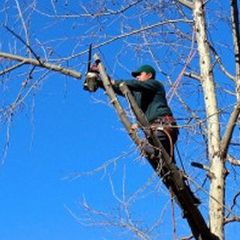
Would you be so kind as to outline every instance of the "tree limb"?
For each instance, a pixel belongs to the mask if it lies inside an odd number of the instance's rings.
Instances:
[[[0,52],[0,58],[3,58],[20,62],[25,64],[29,64],[40,67],[50,70],[62,73],[62,74],[73,77],[77,79],[80,79],[82,75],[81,74],[81,73],[71,69],[63,67],[59,65],[54,64],[42,61],[42,60],[30,58],[26,58],[18,55],[6,53],[4,52]]]
[[[232,26],[233,40],[234,50],[236,69],[236,79],[238,96],[240,99],[240,41],[239,22],[239,16],[238,1],[236,0],[231,0],[231,18]]]
[[[3,71],[0,72],[0,76],[12,71],[20,67],[25,64],[25,62],[21,62],[19,63],[18,63],[8,68],[3,70]]]
[[[180,3],[186,7],[192,10],[193,8],[193,2],[188,0],[178,0],[179,2]]]
[[[224,221],[224,223],[225,225],[229,223],[236,222],[240,222],[240,217],[235,216],[231,218],[226,218]]]
[[[199,81],[200,83],[202,80],[202,79],[200,75],[196,73],[190,72],[185,72],[184,75],[185,76]]]
[[[229,161],[232,165],[236,166],[240,166],[240,160],[238,160],[229,155],[227,157],[227,161]]]
[[[235,127],[235,125],[240,113],[240,100],[235,107],[235,108],[231,115],[229,119],[229,121],[227,125],[227,128],[221,142],[221,151],[222,157],[224,157],[226,156],[230,141],[232,137],[233,132]]]
[[[150,25],[144,26],[140,28],[129,32],[123,33],[103,42],[93,46],[92,49],[96,49],[102,47],[111,43],[118,40],[126,38],[130,36],[139,34],[145,31],[151,30],[151,29],[159,27],[165,25],[170,24],[185,23],[189,24],[194,22],[193,21],[186,18],[183,18],[179,19],[171,19],[164,21],[158,22]],[[66,61],[71,59],[76,58],[87,53],[89,51],[87,50],[84,51],[79,53],[77,53],[69,57],[68,57],[63,58],[61,59]]]
[[[14,36],[21,42],[24,44],[29,51],[28,52],[33,54],[33,55],[40,63],[40,59],[39,57],[34,51],[31,47],[29,43],[27,42],[29,41],[26,41],[20,36],[6,25],[4,26],[7,30],[8,31]]]
[[[38,13],[47,17],[54,18],[62,18],[66,19],[71,18],[80,18],[84,17],[91,18],[97,18],[101,17],[112,16],[124,13],[125,12],[138,4],[144,0],[137,0],[133,2],[128,4],[127,6],[124,6],[117,10],[106,9],[106,11],[104,8],[104,11],[92,12],[94,13],[89,12],[84,6],[80,6],[84,9],[85,13],[75,14],[57,14],[55,7],[54,10],[54,14],[49,14],[45,12],[40,11],[40,10],[35,8],[34,10]]]
[[[227,71],[220,57],[214,47],[209,43],[209,47],[213,54],[217,63],[219,64],[220,68],[225,75],[230,79],[234,81],[235,81],[235,80],[234,76]]]
[[[27,48],[28,48],[29,45],[30,47],[30,41],[28,33],[28,29],[26,25],[26,23],[23,16],[22,10],[21,8],[18,0],[15,0],[15,3],[18,11],[19,17],[21,21],[26,40],[25,40]],[[30,58],[30,55],[29,56]]]

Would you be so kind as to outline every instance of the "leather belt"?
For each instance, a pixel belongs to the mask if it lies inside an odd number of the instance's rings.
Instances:
[[[176,121],[173,116],[167,115],[165,116],[163,116],[156,119],[151,123],[151,126],[158,125],[176,125]]]

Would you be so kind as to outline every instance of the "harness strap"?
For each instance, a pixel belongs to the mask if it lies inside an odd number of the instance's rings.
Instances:
[[[154,120],[150,126],[155,132],[156,130],[163,131],[169,140],[170,148],[170,156],[169,156],[172,160],[174,153],[174,143],[176,142],[177,138],[179,131],[178,133],[177,125],[175,120],[172,116],[168,115],[162,117],[160,117]]]

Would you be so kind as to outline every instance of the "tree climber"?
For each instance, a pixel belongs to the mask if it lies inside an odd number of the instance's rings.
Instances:
[[[173,162],[175,162],[174,155],[174,145],[177,140],[178,134],[179,133],[176,122],[173,117],[172,112],[168,105],[165,94],[165,90],[163,84],[155,79],[156,75],[156,71],[152,66],[148,65],[142,65],[140,68],[132,72],[132,76],[136,79],[126,80],[111,80],[112,86],[115,92],[119,95],[123,95],[119,88],[120,84],[124,82],[132,93],[138,105],[145,115],[150,124],[150,127],[154,130],[156,130],[156,134],[161,143]],[[143,144],[143,149],[148,157],[153,157],[159,161],[159,151],[152,146],[151,142],[145,141]],[[101,80],[98,77],[97,84],[98,85],[94,85],[92,89],[88,89],[87,83],[84,90],[95,91],[99,87],[104,88]],[[99,71],[97,65],[92,65],[90,70],[95,73]],[[136,131],[138,127],[142,127],[137,124],[133,124],[131,130]]]
[[[173,193],[179,197],[175,198],[182,208],[184,217],[189,212],[188,208],[186,212],[186,206],[189,202],[189,197],[194,201],[190,203],[198,206],[201,202],[192,192],[189,185],[184,183],[184,177],[181,171],[175,166],[174,151],[174,145],[177,139],[179,133],[176,122],[173,117],[172,112],[167,103],[164,87],[159,81],[155,80],[156,72],[152,66],[148,65],[143,65],[137,70],[131,73],[135,79],[129,80],[120,80],[116,81],[109,78],[112,87],[116,94],[124,96],[120,88],[122,83],[126,84],[128,88],[131,92],[135,99],[137,104],[144,114],[150,125],[143,123],[144,126],[140,126],[143,130],[146,136],[146,140],[144,140],[142,146],[143,152],[157,173],[162,177],[165,184],[170,190]],[[99,87],[104,88],[103,83],[100,78],[98,65],[92,65],[89,69],[90,71],[87,75],[84,85],[84,89],[94,93]],[[155,137],[158,139],[170,158],[166,159],[167,155],[163,154],[163,150],[155,141]],[[130,130],[134,131],[138,128],[138,124],[133,124]],[[145,126],[151,129],[144,129]],[[154,131],[154,135],[150,134]],[[187,203],[185,200],[187,196]]]

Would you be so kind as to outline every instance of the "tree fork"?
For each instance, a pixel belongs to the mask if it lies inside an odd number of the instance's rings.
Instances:
[[[187,220],[192,232],[195,239],[200,240],[219,240],[216,236],[211,233],[203,217],[198,209],[194,204],[193,194],[190,189],[184,181],[184,177],[182,173],[171,160],[153,131],[150,131],[149,124],[141,110],[137,105],[131,93],[126,86],[122,85],[121,88],[123,92],[127,98],[129,100],[137,119],[141,124],[143,128],[143,131],[147,131],[148,136],[153,140],[154,146],[161,150],[162,154],[162,164],[160,169],[158,162],[153,158],[147,157],[147,159],[156,172],[157,172],[158,176],[162,178],[163,182],[169,190],[169,191],[173,192],[179,205],[183,211],[184,216]],[[106,92],[117,112],[126,129],[130,136],[137,145],[139,147],[141,147],[141,143],[140,139],[136,135],[130,132],[131,124],[127,117],[124,110],[118,101],[115,93],[109,80],[108,76],[102,63],[98,55],[94,54],[94,59],[99,65],[99,70],[102,81]]]

